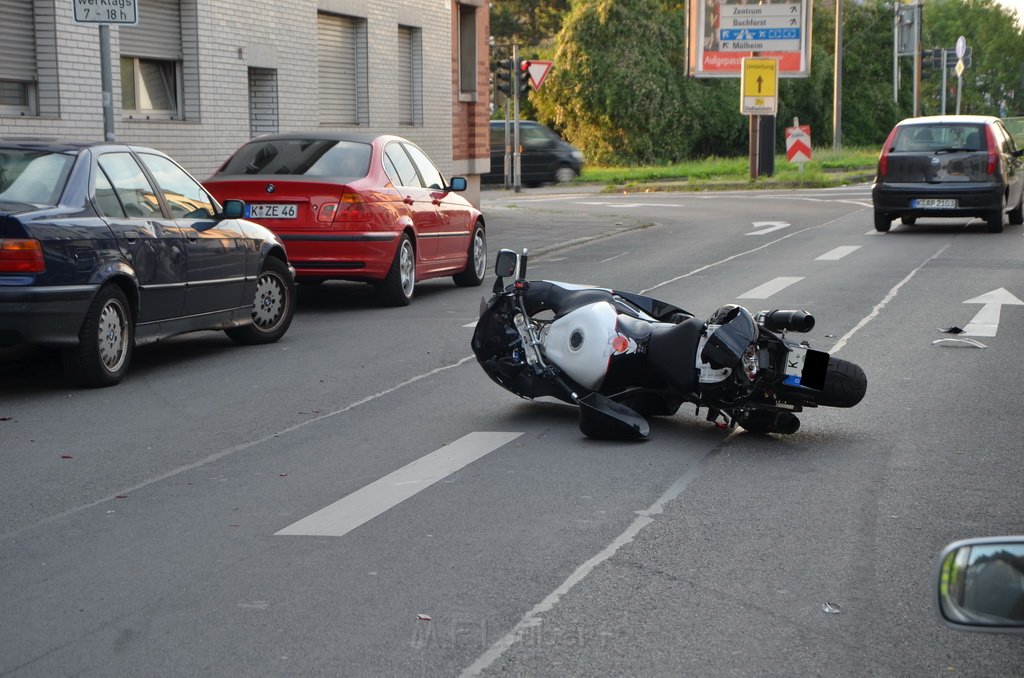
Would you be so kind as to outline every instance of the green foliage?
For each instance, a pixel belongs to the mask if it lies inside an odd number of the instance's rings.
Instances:
[[[925,5],[922,43],[925,48],[953,48],[959,35],[963,35],[972,50],[972,65],[963,72],[961,113],[999,115],[1004,101],[1008,115],[1024,115],[1024,29],[1015,24],[1010,10],[989,0],[931,0]],[[922,84],[922,114],[941,114],[942,73],[930,73]],[[947,75],[947,114],[956,111],[956,74],[951,70]]]
[[[522,117],[539,119],[553,127],[584,151],[590,164],[663,165],[688,159],[746,154],[748,146],[749,119],[739,113],[739,83],[737,78],[695,79],[686,77],[686,3],[679,0],[502,0],[492,3],[491,19],[495,42],[491,60],[510,56],[512,44],[519,44],[522,57],[554,61],[542,89],[521,102]],[[893,0],[843,0],[842,144],[878,147],[895,122],[912,114],[912,59],[899,58],[901,82],[897,101],[893,101]],[[1008,115],[1024,115],[1024,29],[1014,22],[1010,11],[991,0],[930,0],[925,4],[923,45],[952,47],[962,34],[973,49],[973,65],[965,72],[962,113],[999,114],[1004,101]],[[813,43],[809,78],[782,78],[776,127],[776,149],[784,150],[784,131],[796,116],[802,124],[811,126],[814,145],[827,146],[832,144],[835,35],[835,0],[813,0]],[[929,75],[922,83],[922,114],[940,113],[941,74]],[[949,92],[947,112],[955,111],[955,88]],[[500,101],[495,117],[505,116]]]

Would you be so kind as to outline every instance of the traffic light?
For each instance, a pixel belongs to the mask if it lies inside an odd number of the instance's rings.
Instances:
[[[498,62],[497,79],[497,86],[499,91],[509,97],[513,97],[513,87],[512,74],[514,70],[514,62],[511,58],[506,60],[502,60]]]
[[[529,60],[521,60],[519,65],[518,74],[518,91],[521,96],[525,96],[526,93],[530,91],[530,75],[529,70],[531,63]]]

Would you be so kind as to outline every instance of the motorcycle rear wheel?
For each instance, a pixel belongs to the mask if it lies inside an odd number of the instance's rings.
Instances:
[[[859,403],[865,395],[867,382],[863,369],[851,362],[830,356],[823,389],[816,402],[820,406],[847,408],[852,407]]]

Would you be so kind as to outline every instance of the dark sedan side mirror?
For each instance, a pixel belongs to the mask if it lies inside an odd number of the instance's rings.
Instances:
[[[455,192],[461,192],[466,190],[468,185],[468,180],[464,177],[452,177],[448,189]]]
[[[229,199],[224,201],[220,215],[219,215],[221,219],[239,219],[244,217],[245,213],[245,205],[244,201],[235,199]]]
[[[958,630],[1024,634],[1024,536],[967,539],[950,544],[943,551],[939,560],[938,582],[938,609],[944,621]]]

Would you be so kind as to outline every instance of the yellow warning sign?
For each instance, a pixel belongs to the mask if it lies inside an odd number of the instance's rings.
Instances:
[[[778,72],[778,62],[777,58],[759,57],[747,57],[742,59],[741,84],[741,113],[747,115],[773,115],[777,112]]]

